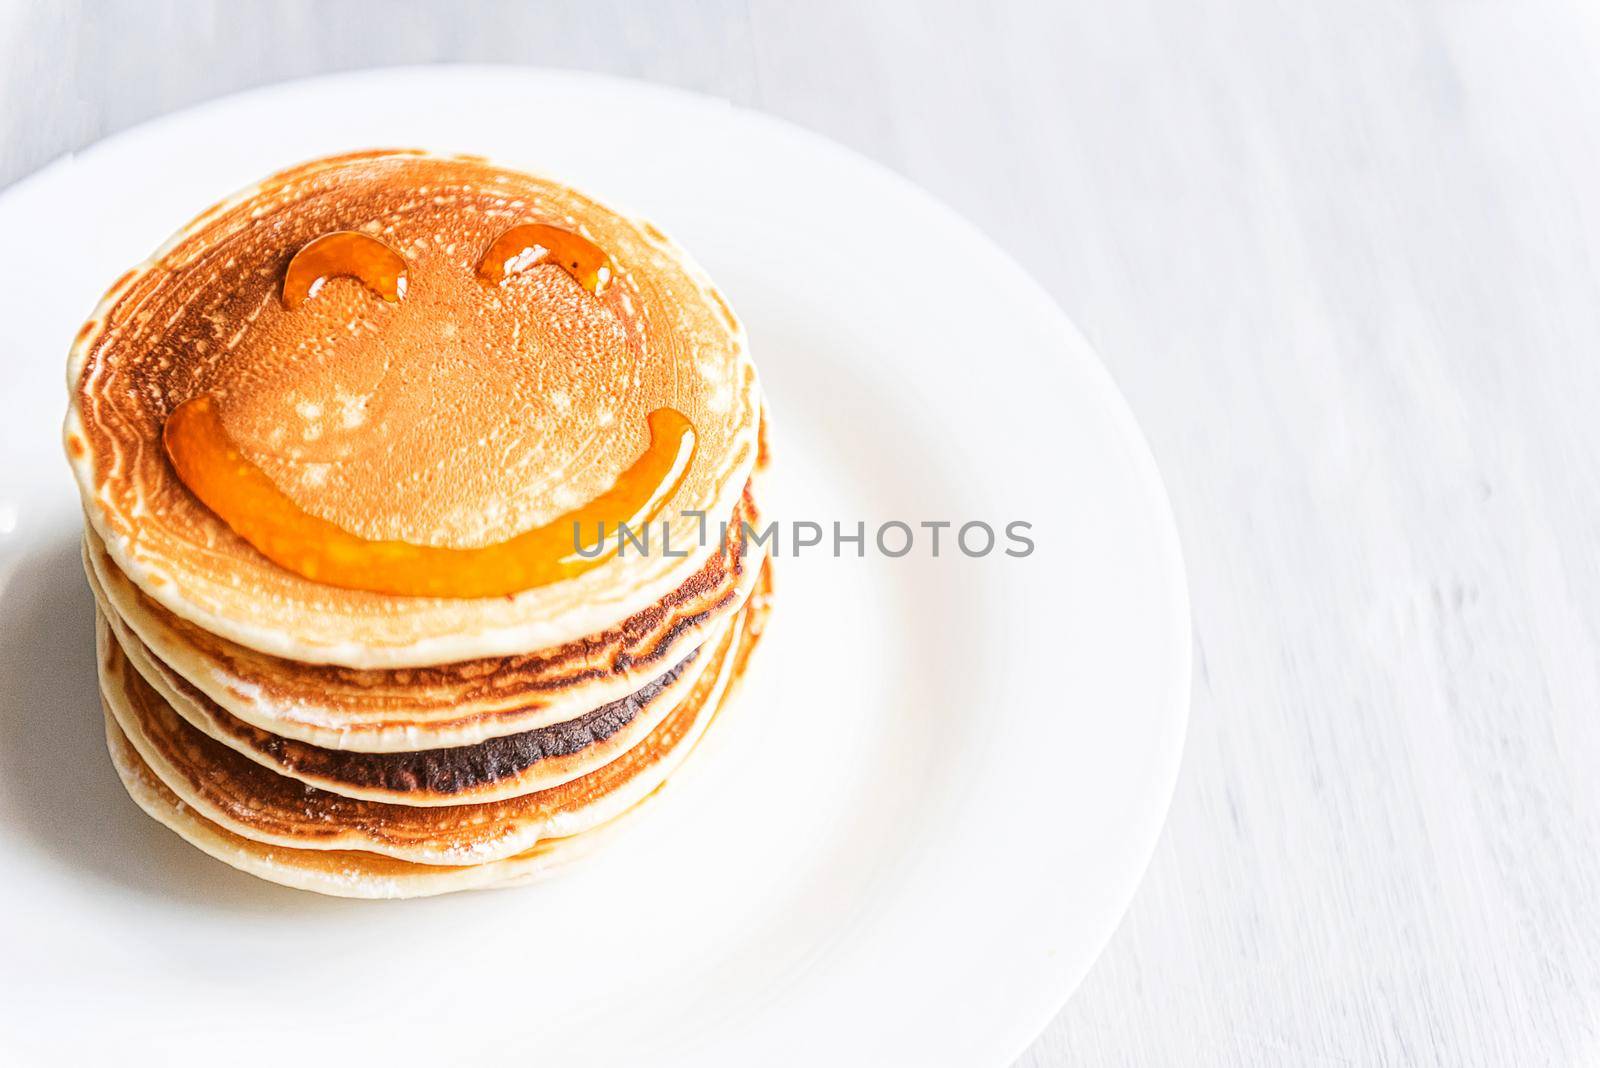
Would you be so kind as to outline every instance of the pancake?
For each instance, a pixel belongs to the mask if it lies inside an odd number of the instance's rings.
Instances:
[[[687,651],[707,641],[742,606],[761,569],[759,555],[749,559],[738,526],[733,527],[727,545],[666,598],[614,628],[548,651],[408,669],[358,669],[308,664],[264,654],[221,638],[171,613],[139,590],[114,563],[93,530],[86,531],[86,569],[106,610],[123,621],[156,658],[227,713],[262,731],[324,748],[385,752],[461,746],[570,720],[630,694],[674,665]],[[738,515],[759,515],[748,490]]]
[[[700,516],[731,516],[757,461],[761,397],[742,328],[698,268],[654,227],[617,214],[562,185],[467,158],[384,151],[316,161],[279,174],[206,212],[112,288],[71,352],[66,444],[89,520],[113,561],[144,594],[174,615],[241,646],[295,661],[366,669],[414,667],[555,649],[620,626],[678,590],[717,551],[716,538],[699,538]],[[695,458],[661,513],[683,558],[659,552],[613,559],[574,578],[500,597],[399,597],[315,581],[270,561],[186,489],[162,450],[161,428],[179,404],[209,395],[231,440],[301,511],[359,537],[461,549],[493,545],[600,497],[646,447],[648,413],[667,407],[683,413],[695,428]],[[408,275],[402,300],[378,299],[354,278],[333,277],[298,308],[279,298],[287,262],[313,239],[339,231],[365,232],[403,254]],[[611,255],[616,278],[595,295],[552,262],[488,287],[474,273],[479,257],[509,226],[546,223],[581,234]]]
[[[406,897],[526,881],[566,863],[613,834],[688,756],[735,686],[763,629],[771,586],[752,485],[767,459],[764,405],[741,325],[697,266],[659,231],[555,182],[468,158],[383,150],[317,160],[278,174],[210,209],[112,287],[72,347],[65,443],[85,510],[84,564],[99,609],[97,639],[108,748],[130,794],[147,812],[211,855],[269,880],[344,897]],[[648,525],[647,547],[591,553],[594,523],[618,546],[620,520]]]
[[[119,646],[107,639],[101,645],[108,746],[129,794],[151,815],[212,856],[271,881],[341,896],[406,897],[519,881],[536,876],[577,851],[652,794],[691,751],[732,692],[763,629],[767,597],[756,596],[716,655],[717,665],[697,682],[694,695],[642,746],[590,776],[544,794],[488,805],[423,810],[356,801],[303,788],[261,768],[189,727],[119,657]]]
[[[154,657],[115,615],[101,610],[100,620],[121,654],[155,695],[191,726],[273,772],[343,796],[414,806],[438,806],[488,802],[518,796],[566,783],[613,760],[645,738],[684,699],[713,658],[696,651],[636,692],[570,721],[463,746],[388,753],[369,753],[320,748],[265,732],[230,716]]]

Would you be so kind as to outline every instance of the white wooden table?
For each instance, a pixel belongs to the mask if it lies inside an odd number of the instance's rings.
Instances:
[[[974,219],[1038,275],[1098,347],[1148,433],[1172,494],[1190,568],[1197,643],[1192,728],[1172,816],[1148,877],[1105,958],[1023,1063],[1567,1063],[1600,1061],[1600,200],[1600,14],[1577,3],[1405,3],[1395,0],[957,4],[735,2],[653,4],[191,3],[0,3],[0,184],[123,126],[232,90],[310,73],[390,63],[469,60],[584,67],[688,86],[795,119],[904,171]]]

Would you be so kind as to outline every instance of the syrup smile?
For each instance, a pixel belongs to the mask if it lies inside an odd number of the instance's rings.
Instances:
[[[239,536],[280,566],[312,580],[330,585],[392,595],[467,598],[505,596],[578,576],[616,556],[615,546],[589,558],[579,553],[574,532],[601,524],[638,526],[652,521],[680,486],[696,452],[696,433],[688,418],[674,408],[658,408],[647,416],[652,439],[644,452],[607,491],[585,505],[546,523],[492,545],[467,549],[418,545],[398,540],[366,540],[300,508],[229,438],[210,395],[204,394],[182,404],[169,417],[162,432],[165,450],[183,483]]]
[[[209,393],[183,402],[167,419],[162,434],[164,449],[183,484],[237,534],[281,567],[319,583],[389,595],[464,598],[504,596],[575,577],[618,555],[615,547],[582,554],[576,533],[588,527],[648,524],[679,488],[695,456],[697,436],[690,419],[674,408],[658,408],[647,415],[651,443],[608,490],[582,507],[493,545],[463,549],[363,538],[300,508],[231,440]],[[382,241],[358,231],[337,231],[312,240],[292,258],[285,274],[281,299],[290,310],[315,297],[330,277],[354,277],[380,298],[396,304],[406,297],[406,259]],[[595,296],[614,272],[608,254],[581,236],[545,224],[525,224],[510,228],[488,248],[477,269],[481,278],[494,284],[546,262],[559,267]]]

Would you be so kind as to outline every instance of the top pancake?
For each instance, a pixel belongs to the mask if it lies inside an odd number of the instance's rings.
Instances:
[[[699,270],[655,228],[623,217],[556,183],[465,158],[385,151],[316,161],[284,172],[205,213],[111,290],[72,350],[66,440],[90,521],[116,563],[146,594],[176,614],[241,645],[283,657],[359,668],[402,667],[537,650],[601,631],[645,609],[696,571],[716,546],[715,521],[732,513],[756,460],[760,393],[739,324]],[[230,438],[302,509],[362,537],[466,549],[498,542],[574,509],[605,492],[646,447],[648,412],[668,406],[687,414],[698,434],[694,463],[664,512],[678,556],[632,553],[568,580],[506,597],[467,600],[386,596],[317,583],[285,570],[258,553],[186,490],[161,449],[161,428],[174,407],[203,392],[213,395]],[[335,278],[293,311],[279,299],[286,264],[308,241],[338,230],[366,231],[405,255],[409,282],[402,302],[385,303],[353,278]],[[530,221],[580,232],[611,255],[617,277],[594,297],[557,266],[544,264],[493,286],[474,271],[485,249],[506,229]],[[711,518],[713,537],[700,539],[696,511]]]

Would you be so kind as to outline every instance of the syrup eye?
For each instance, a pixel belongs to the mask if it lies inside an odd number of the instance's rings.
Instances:
[[[329,278],[344,276],[356,278],[374,293],[390,303],[404,299],[407,283],[407,271],[405,258],[382,241],[367,234],[354,231],[337,231],[316,238],[300,249],[291,260],[285,274],[282,293],[283,303],[292,310],[316,295]]]
[[[578,234],[545,224],[522,224],[509,229],[493,242],[480,260],[477,270],[480,277],[492,283],[500,283],[512,275],[523,273],[535,266],[548,263],[561,267],[588,292],[597,296],[615,273],[609,256],[603,249]]]

